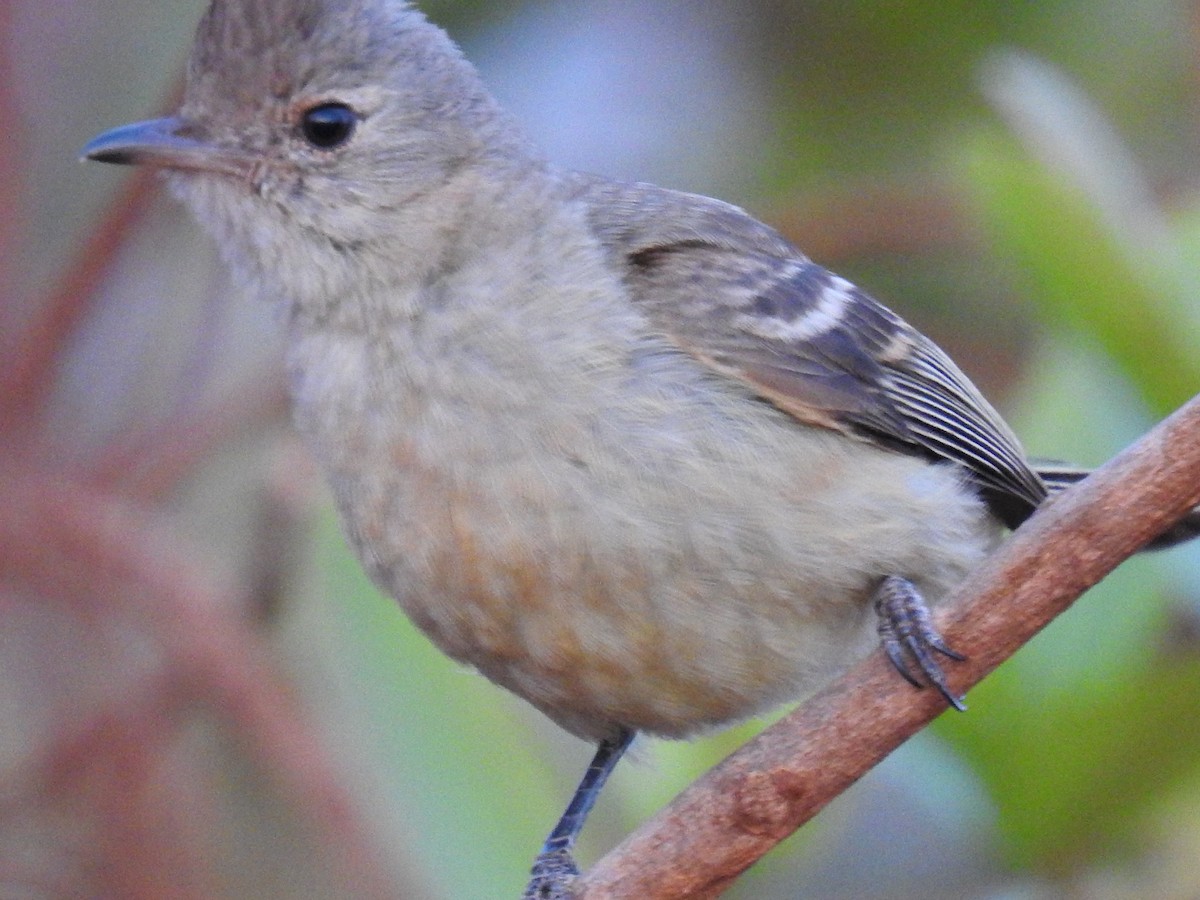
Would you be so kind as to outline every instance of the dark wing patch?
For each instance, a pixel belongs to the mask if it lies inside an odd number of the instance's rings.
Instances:
[[[671,340],[718,371],[737,378],[801,421],[837,430],[930,458],[952,461],[968,469],[995,513],[1012,527],[1021,522],[1046,498],[1046,487],[1029,466],[1017,438],[967,378],[937,346],[854,285],[801,257],[787,258],[687,241],[642,249],[628,257],[628,283],[634,298],[654,324]]]

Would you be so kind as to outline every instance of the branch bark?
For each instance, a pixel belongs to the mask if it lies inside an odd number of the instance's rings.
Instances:
[[[712,769],[600,861],[577,882],[577,895],[590,900],[617,898],[704,898],[716,896],[747,868],[946,708],[934,690],[913,691],[877,652]],[[950,644],[969,658],[952,666],[951,679],[959,689],[975,685],[1115,567],[1200,503],[1200,397],[1195,398],[1130,448],[1031,517],[948,601],[937,623]]]

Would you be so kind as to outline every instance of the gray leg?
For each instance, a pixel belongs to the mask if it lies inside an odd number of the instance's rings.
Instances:
[[[614,738],[601,741],[594,757],[563,815],[547,839],[532,868],[530,881],[523,896],[523,900],[565,900],[571,896],[570,883],[580,874],[571,854],[577,837],[601,789],[634,737],[634,731],[623,730]]]

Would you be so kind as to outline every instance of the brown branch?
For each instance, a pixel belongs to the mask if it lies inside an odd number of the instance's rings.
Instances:
[[[775,726],[762,733],[701,778],[602,860],[578,882],[578,894],[588,900],[607,898],[699,898],[717,896],[737,876],[946,708],[934,691],[912,691],[876,652]],[[962,688],[977,683],[1126,558],[1200,502],[1200,399],[1196,398],[1096,473],[1035,515],[954,594],[938,622],[951,645],[968,655],[968,662],[954,665],[951,678]]]

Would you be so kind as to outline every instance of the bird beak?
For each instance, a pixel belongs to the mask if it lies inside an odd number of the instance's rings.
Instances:
[[[141,164],[170,169],[242,176],[249,176],[253,167],[252,161],[247,157],[192,136],[196,130],[189,122],[178,117],[168,117],[121,126],[101,134],[88,143],[82,151],[85,159],[109,163],[129,165]]]

